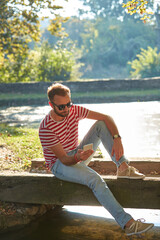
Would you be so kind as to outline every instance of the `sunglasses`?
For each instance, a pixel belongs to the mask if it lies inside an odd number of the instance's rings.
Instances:
[[[53,105],[57,107],[60,111],[64,110],[67,105],[68,108],[72,108],[70,107],[74,104],[72,102],[68,102],[67,104],[58,105],[53,102],[52,103]]]

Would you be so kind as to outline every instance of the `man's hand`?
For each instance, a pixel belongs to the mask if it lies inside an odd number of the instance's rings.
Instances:
[[[121,138],[118,138],[114,139],[114,141],[111,154],[113,156],[115,154],[116,161],[120,161],[118,160],[124,155],[124,151],[123,146],[121,140]]]
[[[88,158],[95,152],[91,149],[84,151],[82,149],[78,149],[77,154],[76,155],[78,160],[80,161],[84,161],[88,159]]]

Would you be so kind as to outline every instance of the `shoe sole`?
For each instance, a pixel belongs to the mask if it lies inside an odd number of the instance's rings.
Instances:
[[[155,224],[152,224],[145,229],[139,232],[134,233],[130,233],[126,234],[128,236],[141,234],[151,229],[154,225]]]
[[[137,177],[123,176],[117,176],[117,180],[119,178],[132,179],[144,179],[145,177],[146,176],[141,177]]]

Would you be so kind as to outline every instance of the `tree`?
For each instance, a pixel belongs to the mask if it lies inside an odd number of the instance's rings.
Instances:
[[[47,81],[70,80],[74,80],[80,78],[79,68],[83,65],[77,62],[77,58],[79,53],[75,47],[72,41],[67,41],[66,43],[59,41],[52,49],[47,42],[43,42],[41,46],[37,46],[32,50],[29,51],[28,56],[21,56],[21,59],[16,59],[16,61],[13,60],[10,54],[8,59],[2,63],[0,60],[0,82],[8,83],[11,82],[20,82],[43,81]]]
[[[88,10],[82,10],[82,9],[79,11],[80,15],[85,13],[88,12],[92,13],[95,17],[95,18],[98,17],[117,17],[117,18],[125,14],[125,10],[122,7],[122,3],[121,5],[120,1],[114,0],[80,0],[81,1],[82,1],[84,6],[88,6],[89,7]],[[126,0],[125,1],[126,3]]]
[[[82,45],[83,52],[81,61],[85,64],[85,73],[84,78],[87,72],[87,77],[110,77],[117,72],[122,71],[123,68],[126,68],[126,65],[129,60],[135,59],[137,53],[139,53],[141,48],[147,48],[147,46],[155,47],[156,43],[156,35],[153,27],[147,24],[143,24],[140,20],[138,25],[135,21],[130,19],[123,21],[119,21],[115,18],[106,19],[104,18],[97,18],[96,20],[92,20],[87,22],[86,31],[81,35],[83,40],[83,47]],[[108,69],[112,69],[110,73]],[[125,75],[126,77],[126,70]]]
[[[156,25],[157,39],[157,46],[159,51],[160,49],[160,2],[158,5],[157,3],[155,14],[156,21]]]
[[[56,14],[56,10],[63,8],[60,6],[54,5],[54,0],[27,0],[29,1],[23,0],[1,0],[0,3],[0,53],[1,57],[6,57],[11,54],[12,55],[20,55],[28,50],[28,43],[32,40],[37,41],[39,40],[40,32],[39,30],[40,18],[39,16],[42,10],[48,10],[52,16],[54,16],[52,20],[50,20],[50,24],[49,29],[53,35],[60,35],[60,31],[62,30],[62,23],[66,21],[68,18],[63,18]]]
[[[151,77],[160,76],[160,51],[158,54],[157,49],[158,48],[154,48],[148,47],[146,51],[146,49],[141,49],[141,50],[140,54],[137,54],[137,59],[133,60],[134,61],[127,63],[131,65],[131,68],[135,71],[131,71],[131,77],[140,77],[144,78],[147,77]]]
[[[152,7],[154,2],[153,0],[149,2],[145,0],[133,0],[127,1],[129,0],[123,0],[123,4],[120,0],[95,0],[79,0],[82,1],[84,6],[89,6],[89,10],[80,10],[80,14],[82,14],[86,12],[90,12],[96,17],[112,17],[118,17],[116,18],[123,16],[123,18],[126,14],[126,10],[131,15],[136,14],[140,15],[142,20],[145,20],[150,17],[147,16],[153,13],[152,12],[147,10],[147,7],[145,6]]]
[[[27,63],[28,66],[32,65],[32,71],[30,74],[32,81],[44,81],[73,80],[78,79],[79,76],[80,78],[79,68],[80,68],[82,64],[78,63],[77,62],[77,58],[79,58],[79,52],[76,48],[74,43],[70,40],[63,41],[61,39],[52,49],[50,46],[47,42],[43,42],[41,46],[36,48],[30,52],[30,54]]]

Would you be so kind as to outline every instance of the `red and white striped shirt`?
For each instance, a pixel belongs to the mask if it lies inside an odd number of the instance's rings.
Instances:
[[[39,131],[39,135],[41,143],[46,164],[46,165],[50,170],[55,162],[56,162],[57,158],[55,155],[49,148],[54,146],[60,143],[65,151],[67,153],[75,149],[78,145],[78,126],[79,120],[86,118],[88,114],[89,110],[83,107],[75,105],[73,105],[70,110],[69,115],[65,117],[63,121],[58,122],[52,119],[50,113],[48,113],[44,119],[42,121],[40,125]]]

